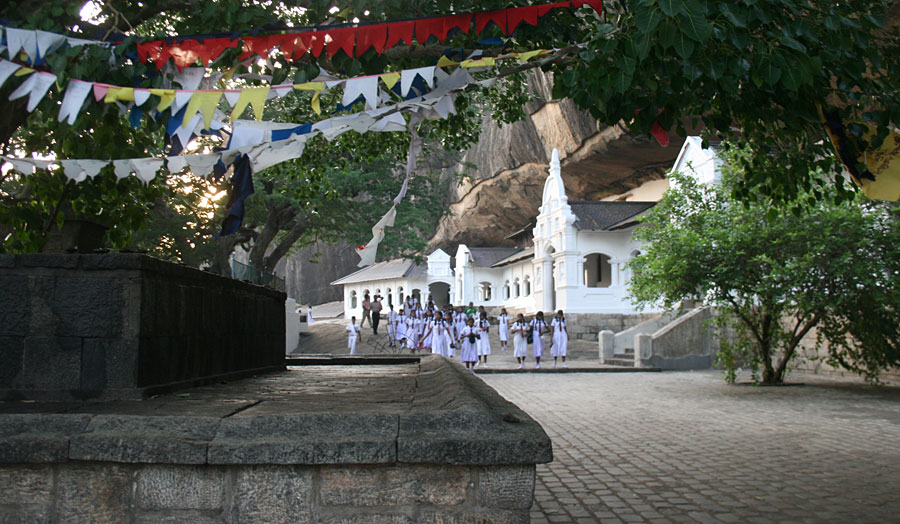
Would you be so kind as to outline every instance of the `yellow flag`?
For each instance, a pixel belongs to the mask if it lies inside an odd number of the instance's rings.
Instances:
[[[320,94],[325,86],[325,82],[308,82],[300,84],[294,84],[293,88],[297,90],[310,91],[315,91],[311,101],[311,105],[316,114],[321,114],[320,99]]]
[[[163,111],[169,107],[173,103],[175,99],[175,90],[171,89],[149,89],[149,92],[153,95],[159,96],[160,100],[159,104],[157,108],[158,111]]]
[[[858,160],[865,163],[869,171],[874,175],[875,180],[864,178],[856,181],[869,198],[896,202],[900,197],[900,134],[891,131],[879,148],[865,150]],[[870,126],[869,132],[863,138],[868,141],[876,134],[875,126]]]
[[[112,103],[116,101],[127,101],[134,102],[134,88],[112,87],[108,88],[104,101],[106,103]]]
[[[188,104],[181,126],[186,127],[193,118],[197,111],[201,111],[204,123],[203,129],[208,129],[210,125],[219,101],[224,94],[220,91],[203,91],[201,92],[195,92]]]
[[[35,70],[31,68],[25,67],[21,67],[14,72],[14,76],[24,76],[31,73],[35,72]]]
[[[400,80],[401,76],[401,72],[394,72],[381,75],[381,79],[389,90],[393,88],[396,83]]]
[[[532,58],[546,54],[547,54],[551,51],[545,50],[533,50],[528,52],[516,53],[516,54],[520,63],[524,63],[528,62]]]
[[[459,63],[454,61],[443,55],[442,55],[437,63],[437,67],[454,66],[459,65]]]
[[[245,88],[241,90],[241,94],[236,103],[231,114],[232,121],[236,120],[243,112],[248,105],[252,105],[256,120],[261,121],[264,109],[265,101],[271,87],[261,87],[259,88]]]
[[[464,68],[489,67],[496,64],[495,58],[491,57],[486,57],[479,59],[472,59],[463,61],[460,65]]]

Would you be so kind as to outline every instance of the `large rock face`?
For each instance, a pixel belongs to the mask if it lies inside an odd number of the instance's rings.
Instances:
[[[600,127],[588,113],[578,110],[570,100],[550,100],[551,77],[537,71],[530,77],[531,89],[537,98],[526,108],[528,116],[522,121],[499,128],[487,115],[483,123],[484,130],[478,143],[464,154],[459,166],[450,170],[459,172],[465,164],[476,167],[467,171],[471,179],[450,189],[451,214],[442,221],[430,244],[436,247],[449,248],[460,242],[475,246],[510,245],[505,237],[525,226],[537,215],[552,149],[559,149],[563,176],[569,198],[575,200],[594,200],[608,195],[623,193],[647,181],[662,178],[675,159],[683,141],[675,137],[666,149],[651,139],[631,135],[624,126]]]

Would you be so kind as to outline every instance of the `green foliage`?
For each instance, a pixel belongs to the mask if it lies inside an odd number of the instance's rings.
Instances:
[[[608,126],[623,121],[634,131],[648,133],[655,121],[683,136],[701,129],[709,139],[746,141],[754,152],[739,159],[748,175],[733,187],[737,197],[748,200],[759,194],[784,202],[794,201],[797,195],[832,185],[831,175],[840,171],[820,117],[820,108],[837,111],[844,122],[867,121],[877,125],[880,133],[872,142],[879,145],[890,128],[900,124],[900,50],[896,28],[884,29],[887,4],[881,0],[824,1],[820,0],[743,0],[725,3],[700,0],[631,0],[608,2],[604,15],[606,24],[595,24],[577,62],[557,65],[554,97],[569,97]],[[838,196],[851,199],[852,193],[838,185]]]
[[[882,369],[900,364],[900,326],[896,320],[900,298],[900,219],[885,206],[861,199],[850,202],[836,198],[835,192],[825,192],[814,198],[808,192],[783,205],[758,194],[744,202],[733,200],[733,188],[743,174],[740,158],[753,152],[733,147],[723,152],[729,163],[721,186],[703,187],[687,176],[674,175],[675,184],[634,235],[648,246],[631,264],[634,274],[630,292],[639,305],[659,304],[672,308],[688,297],[716,306],[723,316],[722,324],[735,332],[735,340],[719,357],[726,368],[759,365],[764,383],[780,383],[799,344],[806,334],[816,333],[820,344],[826,342],[830,362],[875,380]]]

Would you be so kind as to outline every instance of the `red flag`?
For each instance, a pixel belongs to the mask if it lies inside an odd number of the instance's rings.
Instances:
[[[137,50],[139,58],[142,62],[147,62],[148,58],[154,61],[158,61],[163,43],[162,41],[152,41],[148,42],[141,42],[137,44]]]
[[[211,39],[208,39],[203,42],[204,45],[199,57],[208,65],[215,61],[223,53],[225,49],[237,47],[239,41],[228,38],[215,38]]]
[[[419,44],[424,44],[432,35],[442,42],[446,39],[446,33],[444,30],[444,22],[443,18],[426,18],[426,19],[415,20],[415,31],[416,39]]]
[[[508,28],[510,34],[514,32],[521,21],[536,26],[538,22],[538,10],[536,6],[524,6],[526,7],[512,8],[507,10],[508,16]]]
[[[667,147],[669,144],[669,139],[668,132],[660,125],[658,121],[655,121],[651,127],[650,131],[651,135],[655,138],[662,147]]]
[[[271,38],[268,36],[248,36],[243,38],[243,51],[238,60],[243,60],[250,57],[255,54],[259,55],[261,57],[266,57],[271,47],[269,43]]]
[[[489,22],[493,22],[498,25],[503,33],[507,35],[507,10],[505,9],[498,10],[479,13],[475,14],[476,33],[481,33]]]
[[[310,53],[317,57],[321,55],[323,49],[325,44],[325,38],[326,32],[322,31],[317,31],[313,33],[312,32],[309,49]]]
[[[452,29],[459,27],[464,33],[468,34],[473,16],[472,14],[462,14],[458,15],[452,15],[443,18],[443,29],[445,37]]]
[[[357,39],[356,56],[360,56],[367,51],[370,47],[375,49],[376,53],[381,54],[385,46],[387,35],[387,24],[378,24],[359,27],[357,34]]]
[[[291,35],[292,37],[290,44],[284,44],[290,48],[291,52],[290,56],[292,60],[297,60],[303,57],[306,53],[310,52],[310,48],[313,35],[304,33]],[[284,46],[281,48],[286,51]]]
[[[195,63],[199,55],[199,51],[202,45],[195,40],[187,40],[176,44],[169,46],[168,51],[179,71]]]
[[[352,27],[346,28],[328,30],[328,34],[331,40],[327,45],[326,53],[329,58],[335,55],[338,50],[343,50],[348,56],[353,57],[354,46],[357,29]]]
[[[387,49],[391,48],[396,45],[402,40],[411,46],[415,27],[415,21],[405,21],[387,24],[388,30],[388,34],[387,41],[384,48]]]

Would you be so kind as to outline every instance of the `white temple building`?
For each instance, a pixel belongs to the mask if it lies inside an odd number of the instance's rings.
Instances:
[[[470,302],[490,308],[501,307],[530,314],[540,310],[547,312],[563,309],[567,314],[600,313],[635,314],[635,310],[628,296],[627,285],[631,276],[625,264],[640,252],[642,246],[631,238],[640,216],[655,205],[669,186],[666,179],[649,182],[625,194],[612,196],[600,201],[569,201],[562,181],[558,152],[554,149],[538,215],[532,225],[510,236],[519,247],[470,247],[460,243],[453,256],[439,249],[428,255],[426,265],[400,259],[378,263],[331,282],[344,287],[345,318],[362,315],[361,299],[367,294],[384,296],[385,312],[391,304],[397,310],[410,294],[427,301],[429,296],[439,307],[445,304],[466,305]],[[690,137],[686,141],[672,169],[692,174],[705,183],[713,182],[717,175],[717,161],[712,151],[702,149],[700,138]]]

